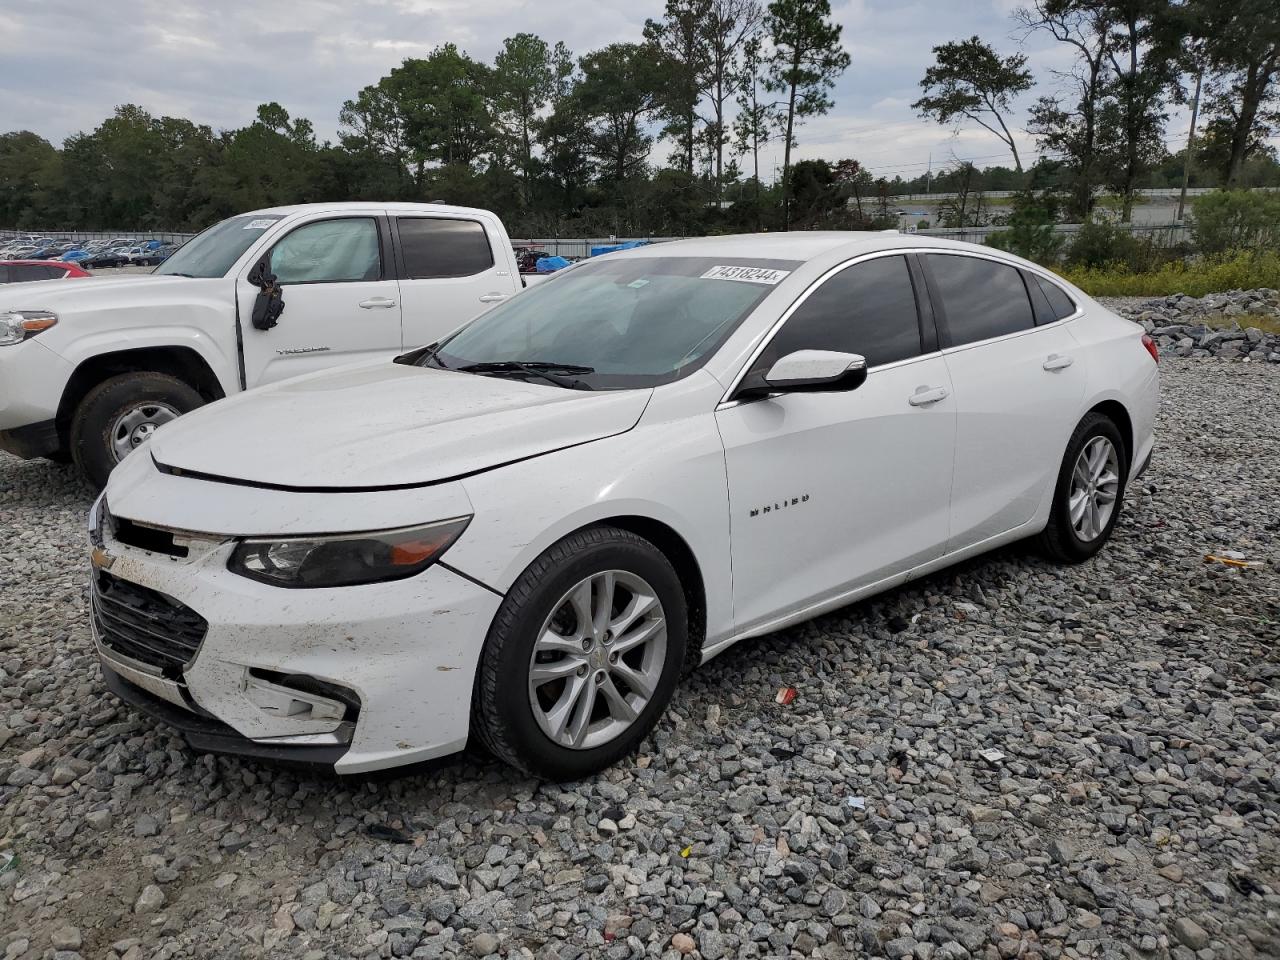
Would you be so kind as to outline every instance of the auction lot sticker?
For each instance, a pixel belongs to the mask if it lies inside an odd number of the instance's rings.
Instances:
[[[724,265],[716,265],[700,276],[704,279],[714,279],[775,285],[789,275],[790,271],[746,266]]]

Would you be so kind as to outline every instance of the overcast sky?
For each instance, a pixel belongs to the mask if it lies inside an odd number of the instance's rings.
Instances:
[[[614,41],[638,41],[646,17],[659,17],[664,0],[559,0],[552,4],[510,0],[126,0],[104,4],[22,4],[7,0],[0,22],[0,130],[31,129],[57,144],[71,132],[92,130],[117,104],[133,102],[156,114],[183,116],[219,129],[247,125],[259,103],[273,100],[313,122],[321,139],[334,138],[341,103],[407,57],[424,56],[436,45],[451,41],[475,57],[490,61],[506,36],[524,31],[567,43],[576,56]],[[834,111],[799,128],[799,157],[857,158],[878,174],[910,176],[946,165],[954,157],[973,159],[980,167],[1008,161],[1002,142],[979,128],[953,132],[916,118],[910,107],[934,45],[976,33],[1002,53],[1025,51],[1038,83],[1014,119],[1020,128],[1033,97],[1053,90],[1052,70],[1070,63],[1066,48],[1039,34],[1024,40],[1008,14],[1021,0],[832,0],[853,63],[836,86]],[[1173,113],[1166,136],[1174,149],[1185,140],[1185,117]],[[1031,138],[1021,133],[1024,160],[1035,151]],[[770,146],[767,165],[781,164],[781,152]]]

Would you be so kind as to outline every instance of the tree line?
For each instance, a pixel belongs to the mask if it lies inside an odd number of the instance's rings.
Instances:
[[[517,236],[679,235],[751,229],[881,226],[892,221],[891,196],[928,189],[1038,189],[1055,192],[1068,219],[1087,219],[1102,191],[1119,196],[1122,219],[1129,218],[1137,189],[1190,177],[1193,186],[1279,182],[1275,152],[1265,142],[1280,122],[1280,5],[1271,0],[1036,0],[1013,15],[1020,36],[1047,35],[1071,50],[1071,68],[1039,77],[1040,95],[1025,118],[1014,106],[1036,83],[1022,53],[1003,56],[979,36],[936,46],[913,109],[946,127],[981,126],[1009,151],[1012,167],[981,171],[960,160],[920,177],[880,177],[853,158],[791,162],[806,122],[832,110],[834,84],[851,62],[826,0],[667,0],[662,18],[646,21],[641,37],[581,54],[526,32],[509,37],[489,64],[448,43],[404,62],[342,104],[336,142],[318,141],[312,124],[275,103],[262,104],[247,127],[220,131],[184,118],[154,116],[135,104],[121,106],[94,130],[69,136],[59,148],[29,130],[0,134],[0,225],[15,227],[196,229],[239,211],[278,204],[341,199],[443,200],[498,209]],[[1201,123],[1198,135],[1172,154],[1166,147],[1169,109],[1190,100]],[[1020,128],[1035,136],[1041,158],[1027,169],[1018,150]],[[781,177],[761,168],[761,152],[771,146],[783,154]]]

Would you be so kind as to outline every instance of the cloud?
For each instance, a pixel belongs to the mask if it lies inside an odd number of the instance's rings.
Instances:
[[[553,9],[532,0],[251,0],[131,0],[126,4],[87,4],[70,17],[54,5],[11,5],[0,22],[0,93],[6,105],[4,128],[33,130],[56,143],[76,131],[91,130],[119,104],[134,102],[155,113],[185,116],[222,130],[250,123],[259,102],[278,101],[294,115],[310,118],[321,138],[335,137],[341,103],[409,57],[424,55],[440,43],[452,42],[477,57],[491,60],[505,36],[527,30],[551,42],[562,39],[578,55],[612,42],[639,40],[645,19],[661,15],[663,0],[562,0]],[[797,156],[856,157],[885,172],[922,170],[953,155],[999,159],[1007,151],[996,138],[980,130],[951,131],[917,118],[909,106],[919,95],[919,81],[937,44],[977,33],[1005,54],[1023,48],[1041,85],[1018,104],[1020,123],[1034,96],[1050,91],[1056,82],[1048,70],[1067,68],[1071,56],[1061,45],[1034,35],[1023,44],[1007,14],[1015,0],[963,3],[952,0],[910,0],[897,4],[868,0],[836,0],[833,11],[854,62],[833,90],[835,110],[799,126]],[[1031,153],[1030,137],[1021,137],[1020,148]]]

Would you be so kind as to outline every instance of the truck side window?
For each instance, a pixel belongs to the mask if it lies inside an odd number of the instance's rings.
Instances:
[[[353,217],[319,221],[298,227],[278,242],[272,250],[270,268],[281,284],[379,280],[383,276],[377,226],[373,217]]]
[[[405,279],[451,278],[476,275],[489,269],[495,264],[487,233],[483,225],[476,221],[456,219],[409,217],[397,217],[397,226],[403,254]]]

